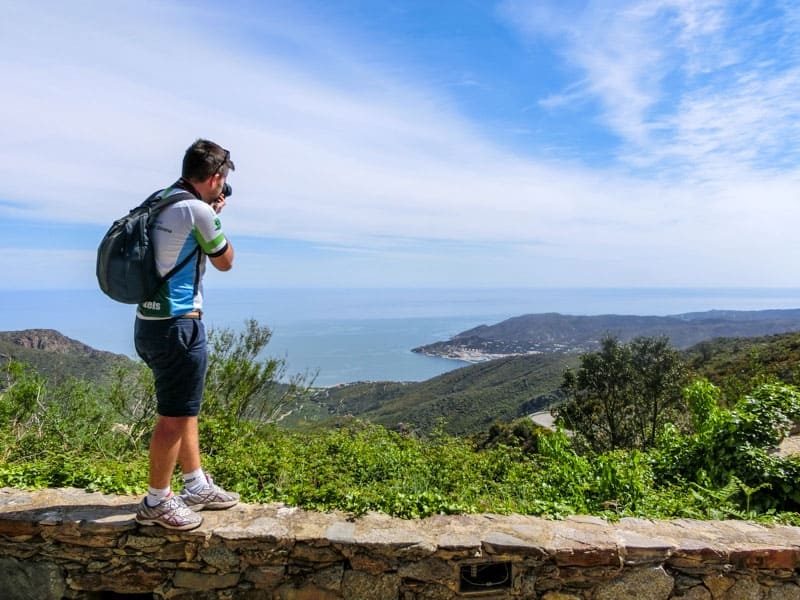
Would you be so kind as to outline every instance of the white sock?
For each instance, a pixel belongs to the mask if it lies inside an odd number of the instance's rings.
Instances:
[[[148,493],[146,497],[146,502],[148,506],[153,507],[159,504],[171,495],[171,488],[169,487],[162,489],[152,488],[154,487],[148,487]]]
[[[195,493],[199,491],[207,485],[207,479],[202,468],[198,468],[198,469],[189,473],[183,473],[183,479],[185,488],[191,493]]]

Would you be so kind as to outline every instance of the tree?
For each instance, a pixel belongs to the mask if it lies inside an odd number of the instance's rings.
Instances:
[[[565,372],[562,388],[568,395],[567,401],[552,411],[558,422],[574,433],[579,444],[597,452],[615,449],[646,449],[654,446],[658,434],[664,423],[685,420],[685,410],[682,390],[687,380],[687,372],[678,352],[670,347],[667,337],[638,337],[626,345],[610,335],[601,340],[601,351],[582,354],[577,373],[569,369]]]
[[[218,416],[233,422],[246,420],[259,424],[275,422],[283,416],[288,406],[304,396],[310,383],[306,384],[306,376],[297,375],[284,382],[286,368],[285,359],[266,358],[262,359],[260,355],[271,339],[272,333],[268,327],[260,326],[253,318],[245,322],[245,330],[236,334],[228,329],[210,330],[208,335],[209,353],[209,362],[204,399],[204,411],[211,416]]]

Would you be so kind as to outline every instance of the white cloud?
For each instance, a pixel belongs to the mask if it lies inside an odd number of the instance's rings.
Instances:
[[[548,3],[507,2],[501,14],[527,36],[546,34],[579,73],[572,85],[540,102],[553,111],[574,100],[600,99],[603,121],[620,140],[621,166],[602,170],[524,156],[487,139],[447,96],[423,82],[365,41],[345,41],[345,35],[290,12],[243,15],[224,9],[188,13],[182,3],[17,3],[0,27],[0,69],[13,84],[0,89],[0,129],[6,142],[0,150],[0,174],[4,182],[0,215],[105,225],[157,187],[175,179],[184,148],[197,136],[213,138],[230,148],[238,168],[231,178],[234,194],[222,217],[232,235],[285,238],[355,250],[315,255],[323,264],[311,265],[291,256],[280,267],[258,252],[239,257],[242,282],[265,279],[279,271],[285,282],[312,272],[318,280],[402,278],[427,282],[446,275],[489,282],[568,284],[744,283],[739,265],[757,265],[793,236],[795,172],[767,159],[783,154],[795,165],[798,134],[797,67],[760,69],[731,38],[725,2],[664,1],[617,3],[591,2],[585,11],[569,13]],[[784,252],[779,260],[750,278],[783,282],[791,253]],[[677,96],[667,92],[667,78],[680,78]],[[50,256],[44,249],[35,261],[44,268]],[[759,240],[756,227],[773,229]]]
[[[720,169],[734,172],[743,167],[763,168],[768,161],[782,168],[796,164],[800,135],[800,113],[797,44],[796,9],[786,4],[777,7],[719,0],[636,0],[618,3],[590,2],[580,11],[568,12],[514,0],[504,3],[504,17],[526,36],[545,36],[559,41],[564,59],[582,75],[564,95],[555,94],[544,100],[550,108],[566,101],[592,97],[602,102],[604,121],[621,140],[620,157],[636,168],[651,167],[701,180],[721,177]]]

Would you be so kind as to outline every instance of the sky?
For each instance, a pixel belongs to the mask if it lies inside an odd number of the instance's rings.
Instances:
[[[233,271],[208,274],[207,284],[234,287],[792,287],[800,285],[800,4],[793,1],[681,0],[229,0],[225,2],[12,0],[4,4],[0,32],[0,140],[0,290],[93,288],[96,246],[112,221],[178,176],[183,152],[196,138],[209,138],[229,149],[237,168],[228,179],[234,191],[220,218],[237,254]]]

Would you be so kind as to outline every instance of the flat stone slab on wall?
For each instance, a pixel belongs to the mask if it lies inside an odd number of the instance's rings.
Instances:
[[[168,598],[262,598],[278,600],[431,600],[461,598],[526,598],[552,600],[596,600],[685,598],[689,600],[800,600],[800,528],[735,521],[716,521],[623,519],[616,524],[592,516],[553,520],[517,515],[457,515],[404,521],[374,512],[357,518],[346,514],[304,511],[279,504],[241,504],[227,511],[203,511],[203,526],[187,533],[137,525],[133,517],[140,497],[102,495],[68,488],[31,491],[0,488],[0,599],[99,598],[103,591]]]

